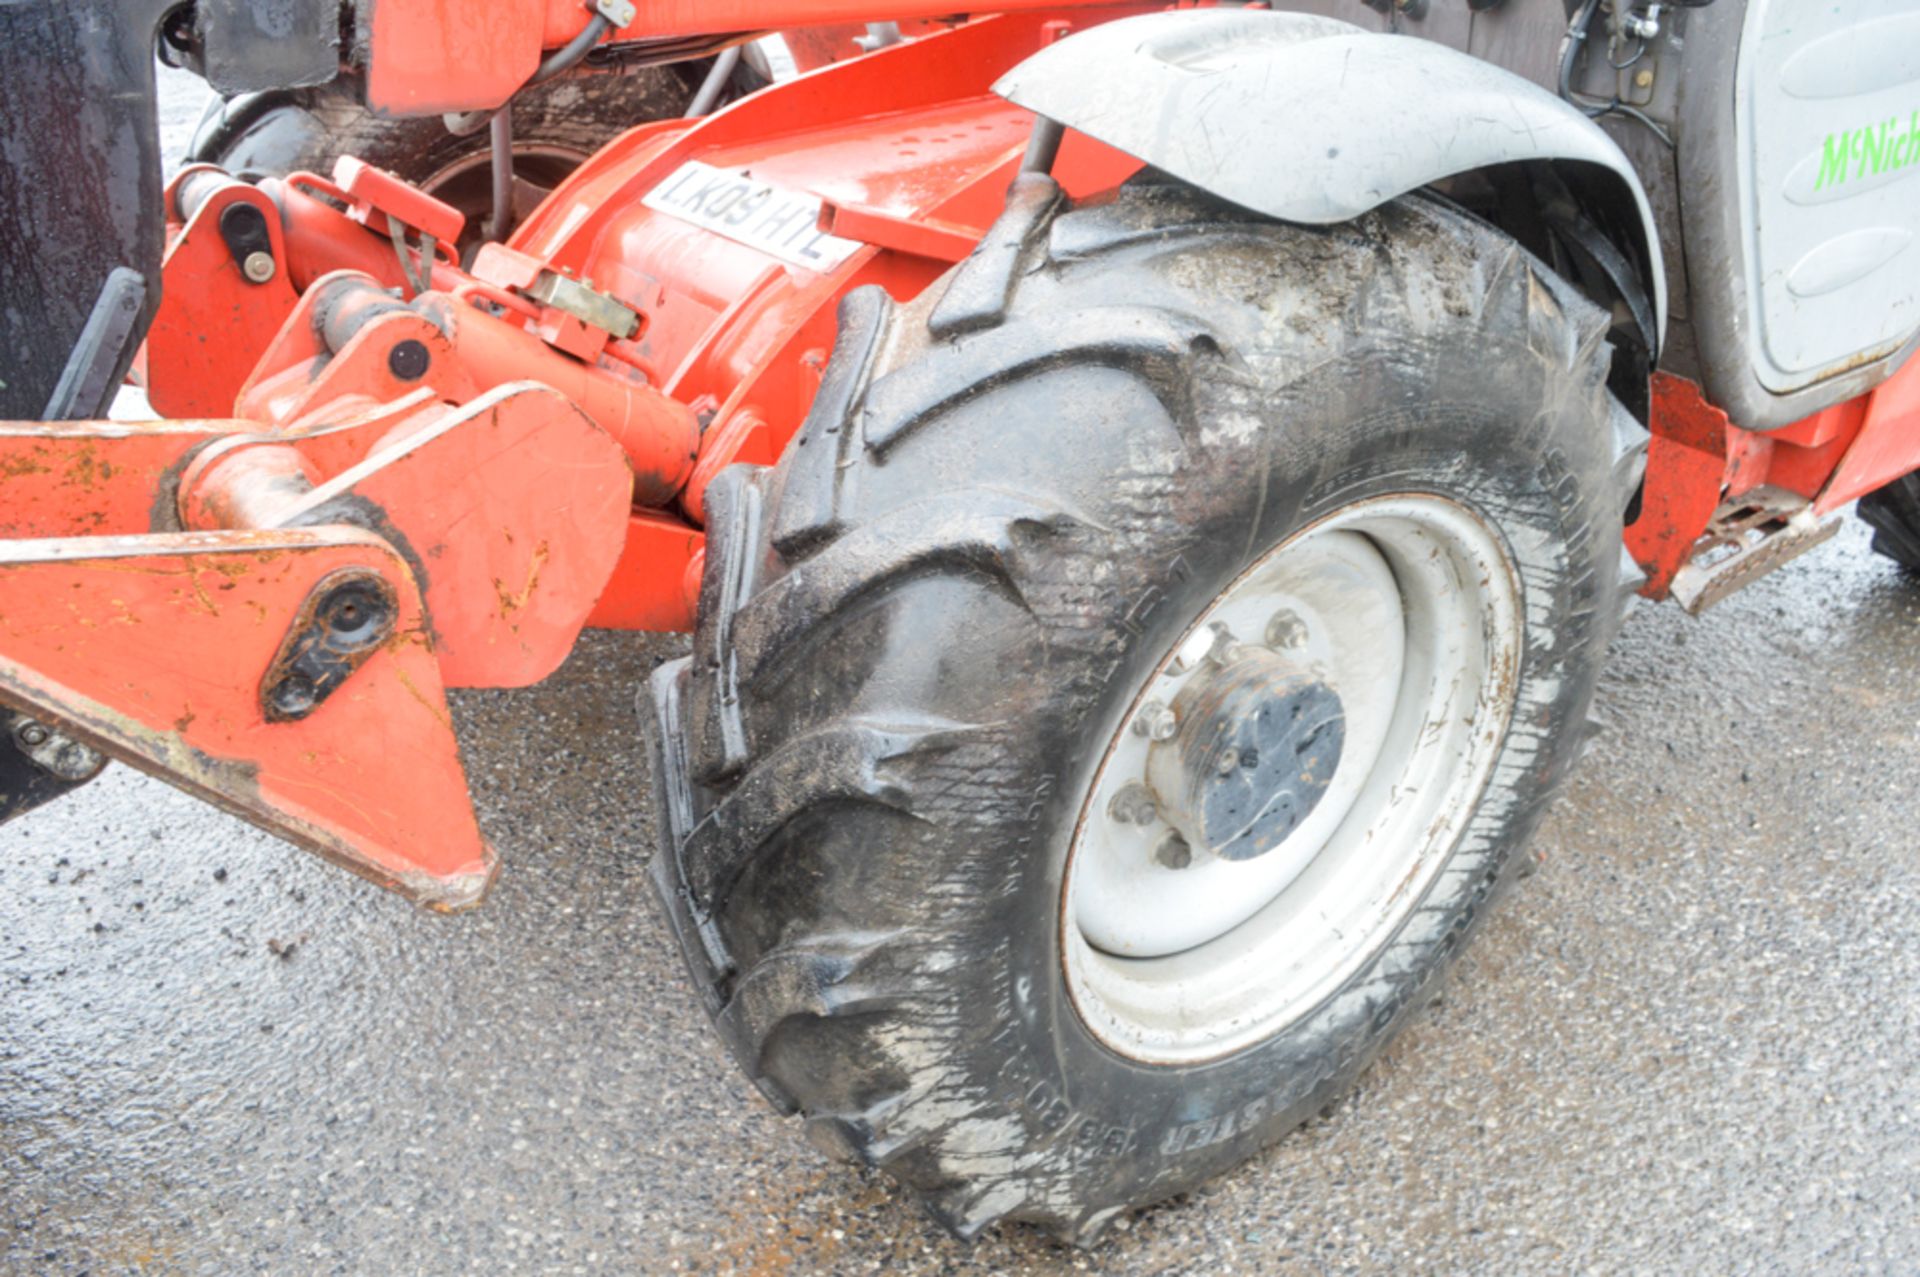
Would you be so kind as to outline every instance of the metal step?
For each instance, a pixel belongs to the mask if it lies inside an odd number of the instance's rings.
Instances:
[[[1808,499],[1781,489],[1763,486],[1722,503],[1695,545],[1691,558],[1674,575],[1669,594],[1690,614],[1697,615],[1730,594],[1829,539],[1839,530],[1842,520],[1838,513],[1820,519]]]

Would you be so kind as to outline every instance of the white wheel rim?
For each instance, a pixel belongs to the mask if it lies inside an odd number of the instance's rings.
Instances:
[[[1427,495],[1399,495],[1356,503],[1295,534],[1247,569],[1219,595],[1155,666],[1108,745],[1077,824],[1062,894],[1062,958],[1073,1003],[1093,1034],[1119,1053],[1151,1063],[1188,1063],[1223,1056],[1265,1039],[1325,1001],[1392,938],[1423,897],[1478,802],[1505,734],[1517,682],[1523,625],[1519,586],[1501,540],[1483,520],[1455,502]],[[1173,787],[1180,736],[1165,744],[1147,739],[1145,723],[1163,707],[1192,702],[1243,653],[1271,662],[1270,652],[1334,692],[1344,716],[1344,739],[1331,778],[1298,825],[1253,859],[1227,860],[1199,845],[1180,869],[1155,859],[1155,850],[1177,831],[1202,841],[1193,817],[1177,802],[1162,802],[1143,825],[1113,814],[1149,781],[1156,795]],[[1194,658],[1222,631],[1247,646],[1223,649],[1226,665]]]

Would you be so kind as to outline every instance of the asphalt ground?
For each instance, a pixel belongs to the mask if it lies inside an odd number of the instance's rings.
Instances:
[[[1189,1196],[1133,1215],[1089,1254],[1012,1226],[963,1248],[881,1179],[823,1160],[742,1081],[706,1025],[644,883],[651,813],[632,695],[683,640],[596,633],[540,688],[459,696],[455,711],[484,826],[507,864],[491,902],[471,916],[436,918],[124,768],[0,831],[0,1267],[15,1273],[591,1273],[1920,1272],[1920,863],[1914,835],[1920,748],[1920,585],[1873,557],[1858,526],[1699,619],[1649,605],[1630,618],[1603,683],[1600,707],[1610,722],[1534,844],[1540,871],[1509,896],[1456,968],[1441,1000],[1391,1047],[1352,1095],[1270,1152]]]

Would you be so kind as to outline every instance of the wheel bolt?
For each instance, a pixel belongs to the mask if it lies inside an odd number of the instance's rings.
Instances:
[[[1178,674],[1187,672],[1204,663],[1218,665],[1226,663],[1229,652],[1237,643],[1225,623],[1214,622],[1190,635],[1178,648],[1171,663],[1172,672]]]
[[[1109,802],[1109,816],[1121,824],[1149,825],[1158,817],[1157,798],[1149,787],[1139,782],[1132,782],[1123,787]]]
[[[1305,645],[1308,637],[1308,630],[1304,621],[1291,610],[1281,609],[1269,620],[1265,633],[1266,646],[1275,649],[1294,649]]]
[[[1163,867],[1172,870],[1179,870],[1188,867],[1192,861],[1191,849],[1185,838],[1176,832],[1170,832],[1160,842],[1154,853],[1155,861]]]
[[[1159,701],[1152,701],[1144,705],[1132,724],[1133,732],[1155,742],[1163,742],[1171,739],[1178,733],[1179,727],[1177,715],[1171,708]]]

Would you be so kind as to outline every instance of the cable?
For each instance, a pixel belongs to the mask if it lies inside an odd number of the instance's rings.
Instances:
[[[585,28],[570,41],[544,60],[522,88],[534,87],[550,80],[572,67],[594,48],[611,27],[611,20],[604,15],[596,12]]]
[[[610,20],[597,12],[581,32],[542,61],[533,74],[508,97],[508,102],[520,91],[543,84],[570,69],[589,53],[611,27]],[[462,136],[471,134],[490,122],[497,108],[445,115],[443,119],[450,132]]]
[[[404,278],[416,296],[429,291],[432,285],[432,271],[437,252],[437,240],[422,231],[417,266],[412,252],[405,238],[406,228],[397,217],[388,214],[386,218],[389,236],[398,258]]]
[[[1599,0],[1584,0],[1571,19],[1562,43],[1557,80],[1559,95],[1591,118],[1614,114],[1623,115],[1645,126],[1669,149],[1675,149],[1674,140],[1666,128],[1638,108],[1624,102],[1617,96],[1610,99],[1599,99],[1575,92],[1571,87],[1572,66],[1588,35],[1588,27]]]
[[[1588,112],[1591,117],[1596,118],[1609,114],[1623,115],[1645,126],[1669,149],[1676,149],[1676,144],[1670,132],[1662,125],[1640,109],[1616,98]]]
[[[598,43],[613,24],[605,15],[597,12],[574,38],[544,59],[532,74],[498,108],[446,115],[442,118],[449,131],[459,137],[471,134],[484,125],[489,127],[493,206],[489,218],[488,239],[504,241],[512,225],[513,156],[510,112],[512,100],[518,93],[551,80],[579,63]]]
[[[1571,78],[1573,63],[1588,34],[1587,28],[1599,0],[1583,0],[1581,7],[1575,12],[1563,37],[1559,62],[1557,84],[1559,96],[1575,105],[1581,105],[1571,88]]]

